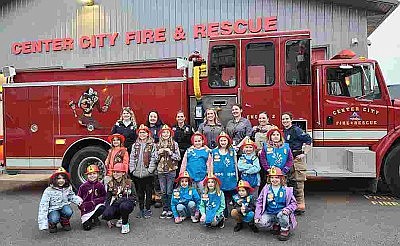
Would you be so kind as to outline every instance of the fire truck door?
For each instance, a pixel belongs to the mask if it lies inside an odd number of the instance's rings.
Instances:
[[[29,134],[28,140],[30,160],[30,168],[39,167],[50,167],[55,165],[53,155],[54,157],[54,142],[53,138],[54,122],[54,111],[56,107],[53,97],[53,88],[49,86],[43,87],[29,87],[29,113],[28,128],[27,130]]]
[[[323,146],[370,146],[380,140],[387,132],[387,119],[388,115],[386,102],[383,98],[380,87],[376,78],[374,65],[369,63],[363,63],[336,67],[324,67],[323,71],[324,77],[323,94],[324,96],[321,107],[323,107],[322,119],[323,131],[317,133],[314,140],[323,140]]]
[[[279,125],[280,120],[280,100],[278,71],[277,58],[278,57],[277,50],[277,38],[270,38],[269,39],[257,40],[242,40],[241,43],[241,69],[239,99],[243,107],[243,115],[251,121],[253,125],[258,125],[257,119],[260,112],[265,111],[268,113],[271,124]]]

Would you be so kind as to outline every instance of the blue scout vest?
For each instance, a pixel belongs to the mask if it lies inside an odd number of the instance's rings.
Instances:
[[[233,196],[233,199],[236,204],[238,204],[238,202],[241,198],[242,199],[242,203],[245,207],[249,207],[249,205],[252,200],[253,196],[251,195],[246,196],[245,198],[242,198],[237,194]],[[254,211],[250,211],[243,215],[243,221],[247,223],[251,222],[254,218]],[[240,209],[239,207],[238,209]]]
[[[202,181],[205,177],[207,174],[207,166],[206,164],[208,159],[209,153],[206,149],[195,149],[189,148],[187,151],[187,168],[186,168],[188,172],[190,177],[196,182]]]
[[[221,204],[221,196],[215,192],[213,193],[203,194],[201,199],[205,206],[206,214],[206,218],[205,223],[209,223],[213,222],[215,215],[216,217],[216,212],[217,212]]]
[[[269,185],[268,190],[269,188],[269,191],[267,195],[267,208],[266,210],[267,214],[273,214],[275,215],[279,213],[282,209],[286,207],[286,191],[284,187],[282,185],[279,189],[277,193],[278,194],[274,194],[272,187],[272,185]]]
[[[289,144],[285,143],[280,148],[268,147],[264,144],[264,150],[266,154],[266,158],[268,163],[270,167],[274,166],[280,168],[282,171],[283,167],[285,167],[290,149]]]
[[[254,188],[255,187],[258,185],[258,173],[251,174],[247,174],[243,172],[241,174],[241,179],[247,181],[250,185],[250,186]],[[254,156],[252,156],[251,160],[244,157],[240,157],[245,159],[247,164],[251,164],[252,165],[254,160],[258,157]]]
[[[195,189],[187,187],[185,188],[181,187],[178,189],[174,189],[172,196],[172,199],[174,199],[178,200],[178,203],[187,206],[189,202],[194,200],[193,197],[194,192],[198,192]]]
[[[234,156],[234,150],[231,148],[229,148],[228,153],[224,155],[220,155],[218,148],[216,148],[212,150],[213,163],[214,169],[214,175],[218,177],[221,181],[221,185],[220,189],[224,191],[234,190],[236,187],[237,182],[236,171]]]

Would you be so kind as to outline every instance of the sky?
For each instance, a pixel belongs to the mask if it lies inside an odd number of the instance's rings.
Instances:
[[[382,69],[386,84],[400,84],[400,40],[395,36],[399,29],[398,27],[400,22],[400,5],[368,38],[371,42],[371,46],[369,46],[369,58],[376,59],[380,65],[381,69]]]

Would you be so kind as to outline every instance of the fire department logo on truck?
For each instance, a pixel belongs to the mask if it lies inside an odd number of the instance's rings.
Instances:
[[[78,123],[88,129],[88,131],[92,131],[100,127],[100,124],[94,119],[92,115],[95,108],[101,113],[107,112],[112,102],[112,96],[107,96],[103,106],[100,106],[99,96],[97,92],[91,88],[87,89],[79,98],[78,102],[74,102],[72,99],[69,103],[69,106],[72,110],[74,117],[78,119]],[[78,116],[77,109],[81,109],[82,113]]]

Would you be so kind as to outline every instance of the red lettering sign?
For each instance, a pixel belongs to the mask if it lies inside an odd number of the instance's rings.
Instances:
[[[194,39],[205,38],[238,34],[266,32],[277,31],[277,16],[271,17],[259,17],[247,20],[243,19],[239,19],[234,22],[230,21],[214,22],[206,24],[195,24],[192,30]],[[18,42],[11,43],[11,53],[15,55],[48,52],[53,51],[74,50],[74,38],[55,38],[53,39]],[[159,27],[154,29],[147,29],[131,31],[125,33],[124,44],[129,45],[133,42],[137,44],[144,44],[158,42],[164,42],[167,40],[166,35],[167,31],[165,27]],[[96,48],[101,48],[105,46],[115,46],[119,35],[118,31],[113,33],[101,34],[79,37],[78,45],[81,49]],[[182,26],[178,26],[170,33],[172,40],[178,41],[186,40],[186,29]]]

